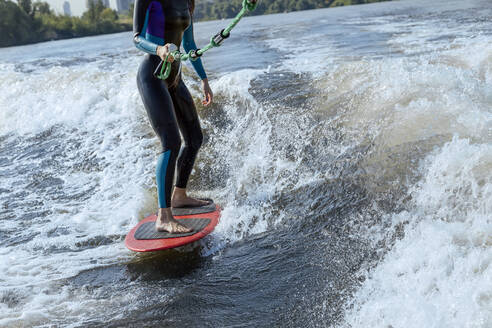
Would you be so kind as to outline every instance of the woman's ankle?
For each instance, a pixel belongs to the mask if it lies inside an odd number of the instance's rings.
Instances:
[[[186,188],[183,188],[175,187],[173,192],[172,199],[172,200],[176,200],[185,199],[187,196],[186,192]]]

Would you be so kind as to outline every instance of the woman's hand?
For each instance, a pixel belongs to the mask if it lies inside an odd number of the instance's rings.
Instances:
[[[207,78],[206,78],[202,80],[202,87],[204,95],[204,99],[202,100],[202,104],[205,106],[207,106],[212,103],[213,99],[213,93],[209,85],[208,80]]]
[[[169,46],[171,46],[171,44],[169,43],[162,46],[158,46],[156,51],[158,56],[164,61],[165,61],[168,54],[170,53]],[[167,61],[171,63],[174,61],[174,57],[171,55],[168,56]]]

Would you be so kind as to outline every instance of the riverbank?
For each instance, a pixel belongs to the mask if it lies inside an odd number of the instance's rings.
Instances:
[[[12,1],[0,0],[0,47],[4,47],[22,45],[47,41],[73,38],[120,32],[131,30],[132,26],[132,22],[130,17],[122,15],[118,15],[117,12],[109,8],[104,7],[101,1],[91,3],[87,12],[80,17],[55,14],[47,3],[26,1],[22,2],[22,5],[18,5]]]
[[[0,47],[5,47],[22,45],[48,41],[90,36],[130,31],[132,26],[133,6],[125,15],[120,15],[112,9],[104,7],[102,1],[92,1],[87,11],[80,17],[75,17],[55,14],[47,3],[39,2],[23,1],[21,6],[11,1],[0,0]],[[290,12],[322,8],[362,4],[392,0],[302,0],[287,2],[279,0],[261,1],[254,12],[249,13],[254,16],[259,15]],[[212,3],[208,2],[197,2],[194,17],[194,21],[202,21],[231,18],[235,16],[241,8],[242,0],[216,0]]]

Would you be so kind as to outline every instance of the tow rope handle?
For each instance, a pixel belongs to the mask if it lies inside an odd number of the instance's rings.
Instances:
[[[211,48],[221,46],[224,40],[230,36],[230,32],[247,12],[254,11],[258,4],[258,0],[243,0],[242,5],[242,9],[228,26],[212,37],[208,45],[202,49],[191,50],[187,53],[181,53],[178,49],[167,54],[165,61],[161,61],[154,73],[154,76],[162,80],[166,80],[169,76],[171,71],[171,63],[167,61],[170,55],[176,60],[184,61],[190,59],[191,61],[195,61]]]

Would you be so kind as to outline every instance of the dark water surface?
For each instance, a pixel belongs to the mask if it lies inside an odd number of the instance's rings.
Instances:
[[[134,82],[141,54],[132,46],[130,33],[66,40],[0,50],[0,327],[491,327],[492,323],[492,222],[492,92],[492,5],[491,1],[403,1],[246,18],[221,48],[212,50],[203,58],[215,93],[215,105],[201,108],[199,83],[189,65],[184,68],[184,78],[196,100],[206,141],[201,151],[189,187],[195,195],[212,198],[224,207],[221,220],[214,233],[199,242],[181,249],[138,255],[124,248],[124,235],[142,218],[157,209],[154,175],[158,141],[151,129]],[[197,44],[204,44],[226,21],[196,23]]]

